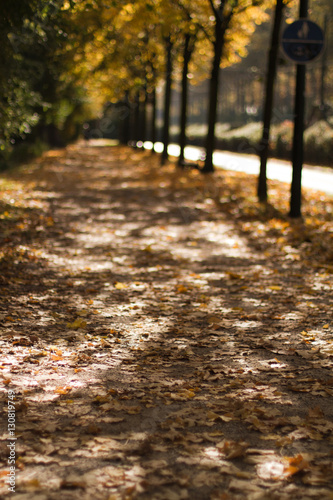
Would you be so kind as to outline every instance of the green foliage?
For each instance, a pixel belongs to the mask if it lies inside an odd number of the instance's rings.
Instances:
[[[231,129],[230,123],[218,123],[216,126],[216,148],[232,151],[254,153],[257,151],[257,147],[260,140],[262,128],[262,124],[257,122],[253,122],[238,128]],[[207,132],[207,125],[197,124],[193,124],[187,127],[187,133],[190,143],[203,146]]]
[[[231,130],[227,132],[220,138],[221,144],[225,145],[225,149],[233,150],[237,150],[241,152],[251,152],[255,153],[255,150],[260,140],[262,131],[262,123],[252,122],[254,123],[249,123],[239,128]]]
[[[306,130],[304,134],[305,150],[305,157],[309,162],[332,165],[333,157],[333,126],[323,120],[317,122]]]
[[[0,163],[5,164],[12,152],[14,145],[34,136],[38,138],[43,135],[44,128],[52,124],[61,131],[69,130],[68,123],[71,116],[78,115],[78,110],[83,110],[83,95],[76,81],[76,76],[71,73],[73,65],[73,49],[68,42],[69,36],[74,34],[68,11],[70,4],[60,0],[29,0],[25,2],[18,2],[17,9],[9,8],[1,22],[1,37],[4,49],[0,57],[0,93],[3,97],[0,101]],[[72,138],[73,134],[67,138],[63,137],[61,142],[65,143]],[[68,9],[63,9],[65,3]]]
[[[272,154],[280,158],[290,158],[291,154],[292,147],[293,129],[294,125],[292,121],[286,120],[281,123],[271,126],[271,131],[270,150]]]

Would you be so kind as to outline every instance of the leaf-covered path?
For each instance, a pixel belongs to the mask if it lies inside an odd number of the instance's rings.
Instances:
[[[177,500],[234,500],[332,499],[333,478],[332,451],[333,410],[332,341],[333,201],[318,192],[306,192],[303,222],[286,218],[288,186],[271,181],[271,193],[275,208],[256,206],[255,179],[240,173],[223,172],[204,177],[195,171],[179,172],[172,163],[162,169],[152,154],[120,147],[101,147],[80,143],[59,151],[52,151],[18,171],[0,177],[1,276],[0,326],[1,330],[1,386],[0,497],[26,499]],[[9,492],[9,457],[16,459],[15,492]]]

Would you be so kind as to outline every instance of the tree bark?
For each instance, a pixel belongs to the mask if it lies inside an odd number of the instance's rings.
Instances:
[[[183,59],[182,84],[181,105],[180,128],[179,144],[180,148],[180,153],[178,161],[178,166],[184,167],[184,151],[186,144],[186,131],[187,115],[188,93],[188,77],[187,79],[189,65],[194,48],[195,38],[189,34],[186,34],[184,42]]]
[[[140,140],[144,143],[147,139],[147,85],[145,85],[143,89],[143,99],[140,103],[140,112],[141,118],[140,123],[141,121],[140,130]]]
[[[154,146],[157,138],[156,123],[157,106],[156,99],[156,91],[155,86],[152,91],[151,103],[152,103],[151,127],[151,141],[153,146],[152,147],[152,153],[156,153],[155,152]]]
[[[274,96],[274,88],[276,77],[277,62],[279,47],[279,40],[284,4],[283,0],[276,0],[274,19],[267,68],[265,97],[263,121],[263,131],[259,149],[260,151],[260,171],[258,179],[257,194],[260,202],[266,202],[268,197],[267,192],[267,163],[269,147],[270,130],[272,115]]]
[[[129,91],[125,91],[125,95],[119,114],[119,121],[121,125],[120,130],[120,139],[121,143],[127,145],[130,140],[130,129],[131,125],[130,120],[130,110],[129,95]]]
[[[303,139],[305,115],[305,100],[306,78],[306,66],[304,65],[297,64],[296,77],[295,102],[294,113],[295,118],[294,123],[293,147],[292,154],[292,162],[293,166],[292,173],[291,194],[290,201],[290,209],[289,216],[293,218],[297,218],[301,217],[302,185],[303,150]],[[299,15],[300,20],[308,17],[308,0],[300,0]]]
[[[164,107],[164,115],[163,138],[163,151],[161,157],[161,165],[164,165],[168,158],[168,149],[169,141],[170,133],[169,135],[170,116],[171,96],[172,74],[172,50],[173,44],[169,35],[165,40],[166,58],[166,73],[165,84]]]
[[[135,96],[134,107],[134,114],[133,118],[134,124],[134,128],[133,133],[134,131],[133,142],[133,147],[137,147],[137,143],[140,139],[140,95],[138,91]]]
[[[215,146],[215,129],[217,113],[217,107],[219,83],[220,71],[220,65],[223,51],[225,30],[220,20],[216,19],[214,50],[214,56],[212,66],[211,76],[209,84],[209,99],[208,122],[208,131],[206,141],[206,157],[204,166],[202,170],[203,173],[209,173],[214,171],[213,160],[213,153]]]
[[[290,209],[289,216],[294,218],[301,217],[301,184],[303,160],[303,135],[304,129],[305,105],[306,70],[305,65],[298,65],[297,66],[295,100],[295,110],[294,112],[295,116],[293,141],[292,162],[293,163],[291,188]]]

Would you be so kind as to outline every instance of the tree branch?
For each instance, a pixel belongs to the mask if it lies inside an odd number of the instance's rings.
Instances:
[[[214,4],[213,0],[209,0],[209,2],[213,11],[213,12],[216,17],[220,17],[219,16],[218,12]]]
[[[192,21],[195,26],[196,24],[197,29],[202,31],[207,39],[211,42],[212,41],[212,37],[209,33],[204,26],[197,21],[193,20],[191,12],[188,9],[180,0],[172,0],[172,3],[175,4],[181,8],[185,13],[188,21]]]
[[[221,23],[223,22],[223,13],[226,0],[220,0],[220,2],[218,8],[216,8],[213,2],[213,0],[209,0],[210,3],[214,12],[214,14],[217,20]]]

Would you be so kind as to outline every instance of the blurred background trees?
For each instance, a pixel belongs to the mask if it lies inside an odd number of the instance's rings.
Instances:
[[[131,2],[123,0],[18,0],[7,4],[0,21],[0,38],[2,46],[0,57],[0,162],[5,165],[9,157],[20,154],[24,158],[33,150],[38,153],[45,147],[58,147],[78,138],[86,121],[86,137],[108,137],[134,144],[148,140],[163,142],[165,159],[169,141],[180,141],[182,148],[188,143],[206,146],[210,142],[210,155],[215,147],[257,154],[261,136],[267,55],[272,24],[274,0],[171,0],[138,0]],[[329,0],[311,0],[309,17],[326,29],[326,54],[309,66],[307,88],[306,161],[318,160],[318,150],[324,164],[332,160],[333,55],[333,3]],[[288,158],[292,132],[294,77],[295,66],[279,52],[269,153]],[[284,10],[285,19],[297,19],[298,0],[291,0]],[[215,72],[220,77],[215,95],[208,89],[213,79],[214,53],[215,57]],[[217,37],[222,33],[222,46],[217,47]]]

